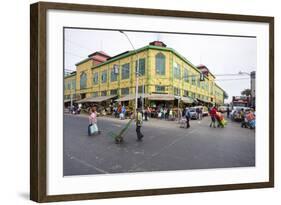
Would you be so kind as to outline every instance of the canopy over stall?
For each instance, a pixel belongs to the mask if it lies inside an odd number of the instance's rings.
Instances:
[[[117,96],[118,95],[108,95],[110,96],[105,96],[91,97],[82,99],[78,101],[75,102],[77,103],[93,103],[91,102],[99,103],[113,98]]]
[[[136,98],[135,94],[131,94],[124,96],[114,101],[118,102],[121,102],[135,100],[135,96]],[[139,94],[138,97],[139,99],[141,97],[146,98],[150,95],[147,94],[143,94],[145,95]]]
[[[173,101],[175,98],[175,96],[171,94],[152,94],[147,97],[148,99],[148,100],[163,101]]]
[[[65,99],[64,102],[65,103],[71,102],[71,99]],[[73,101],[74,101],[74,100],[73,99]]]
[[[65,99],[64,102],[64,103],[68,103],[71,102],[71,101],[70,97],[69,99]],[[76,102],[77,100],[77,98],[73,98],[72,97],[72,102]]]
[[[209,101],[198,98],[197,99],[198,101],[204,103],[208,104],[212,102],[209,102]]]
[[[191,104],[196,102],[196,100],[191,97],[187,96],[185,97],[181,97],[181,101],[184,103]]]

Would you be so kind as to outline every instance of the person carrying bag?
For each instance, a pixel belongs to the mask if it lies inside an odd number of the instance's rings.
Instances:
[[[94,106],[90,109],[89,122],[88,131],[88,135],[90,136],[94,134],[99,132],[97,124],[97,116],[96,107]]]

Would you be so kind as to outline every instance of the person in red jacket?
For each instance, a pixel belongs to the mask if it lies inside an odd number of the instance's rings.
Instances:
[[[217,110],[215,106],[213,106],[213,107],[210,111],[211,120],[210,127],[212,127],[212,125],[215,129],[216,125],[216,116]]]

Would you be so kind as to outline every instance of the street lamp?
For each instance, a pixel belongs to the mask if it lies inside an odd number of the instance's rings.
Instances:
[[[70,101],[71,103],[70,104],[71,110],[73,106],[72,90],[72,80],[71,82],[70,86],[71,84],[70,89]]]
[[[142,111],[144,111],[144,77],[142,80]],[[136,75],[139,75],[143,77],[144,76],[140,73],[137,73],[136,71]]]
[[[136,74],[137,72],[136,79],[136,83],[135,98],[135,114],[136,116],[138,105],[138,82],[139,78],[138,80],[139,76],[138,77],[139,69],[139,58],[136,50],[134,46],[128,36],[124,31],[120,30],[119,32],[123,34],[128,40],[132,47],[134,51],[136,56],[137,56],[137,69]]]
[[[239,71],[238,74],[241,75],[245,74],[246,75],[250,76],[250,73],[245,72],[241,71]]]

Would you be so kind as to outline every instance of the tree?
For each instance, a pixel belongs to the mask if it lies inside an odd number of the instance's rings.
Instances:
[[[242,91],[241,94],[242,95],[246,96],[250,96],[251,94],[251,89],[246,89]]]
[[[229,96],[228,95],[224,90],[223,97],[224,95],[224,99],[228,99]]]

